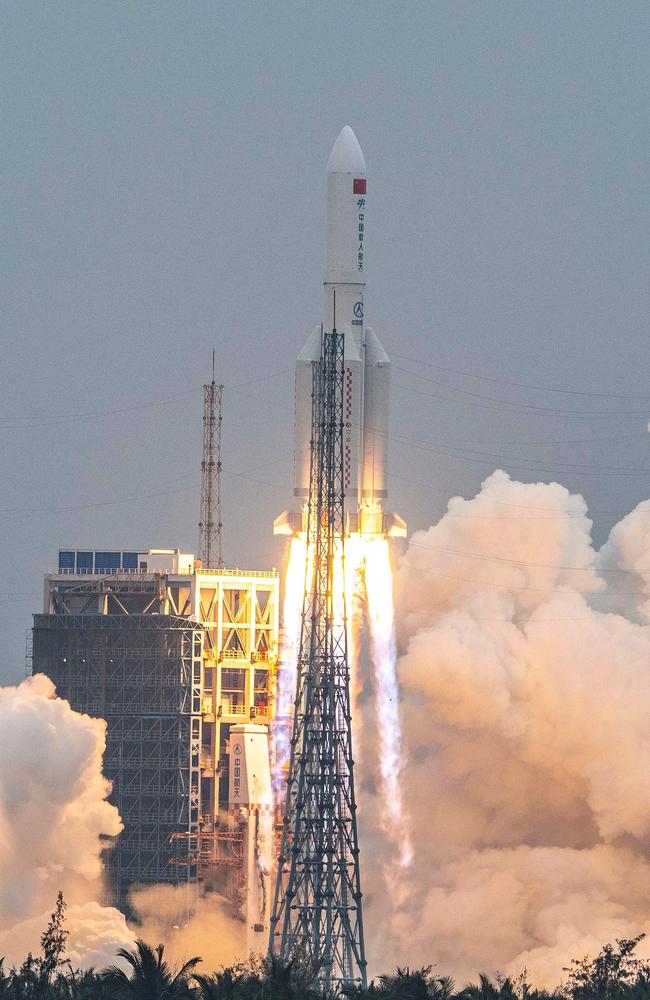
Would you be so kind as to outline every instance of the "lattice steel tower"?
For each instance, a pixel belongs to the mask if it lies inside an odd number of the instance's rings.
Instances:
[[[271,924],[270,952],[286,960],[298,957],[308,962],[318,986],[326,990],[354,982],[366,985],[366,974],[352,749],[350,689],[344,586],[342,595],[335,596],[335,562],[344,559],[344,455],[343,451],[344,335],[335,330],[321,334],[321,358],[313,366],[311,465],[307,523],[308,550],[314,555],[305,578],[291,753],[281,847]]]
[[[215,384],[215,353],[213,349],[212,366],[212,383],[204,385],[203,446],[200,513],[199,526],[199,556],[205,568],[219,568],[223,567],[222,544],[221,498],[221,449],[222,401],[223,385]]]

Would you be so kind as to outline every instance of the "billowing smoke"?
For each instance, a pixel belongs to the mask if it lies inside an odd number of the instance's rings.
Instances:
[[[454,498],[438,525],[414,535],[400,563],[397,578],[399,665],[407,755],[405,781],[415,844],[414,870],[404,885],[406,903],[387,921],[380,886],[372,887],[372,869],[365,865],[369,901],[370,955],[374,972],[399,964],[436,963],[462,980],[482,970],[516,973],[526,967],[535,981],[555,986],[570,958],[598,950],[605,941],[650,930],[650,728],[650,515],[650,506],[642,506],[618,524],[600,554],[593,550],[585,502],[557,484],[520,484],[496,471],[473,500]]]
[[[68,932],[65,957],[74,969],[101,969],[116,963],[116,953],[119,948],[132,948],[136,936],[128,927],[122,914],[114,908],[103,906],[98,902],[90,901],[85,903],[68,906],[65,915],[65,928]],[[40,939],[54,906],[54,902],[49,905],[49,909],[0,931],[0,956],[5,955],[5,968],[20,964],[29,952],[36,955],[40,953]]]
[[[213,970],[247,958],[245,925],[234,916],[231,903],[214,893],[197,896],[188,888],[160,884],[133,890],[130,895],[130,901],[139,917],[138,936],[151,943],[164,942],[166,956],[173,962],[179,964],[197,955],[203,959],[204,971]]]
[[[171,959],[179,962],[196,953],[204,958],[207,969],[245,957],[243,924],[234,918],[227,904],[216,895],[196,899],[188,887],[154,886],[134,891],[131,901],[140,923],[131,928],[117,909],[100,905],[103,889],[101,851],[123,829],[117,809],[106,800],[111,786],[102,773],[106,723],[73,711],[68,702],[56,697],[53,683],[39,674],[16,687],[0,688],[0,956],[5,956],[7,966],[20,963],[29,951],[39,954],[41,934],[54,907],[58,891],[62,889],[67,905],[65,924],[68,934],[66,955],[74,968],[101,968],[114,963],[118,947],[131,948],[137,935],[154,945],[163,940]]]
[[[650,930],[650,732],[650,504],[641,505],[616,526],[600,552],[594,552],[585,502],[557,484],[520,484],[497,471],[473,500],[453,499],[439,524],[414,536],[399,564],[396,580],[399,663],[405,748],[400,777],[414,842],[415,858],[389,905],[382,876],[394,844],[385,834],[379,757],[364,752],[361,812],[367,931],[371,972],[436,961],[440,970],[463,980],[481,971],[515,973],[525,968],[538,984],[556,985],[569,958],[598,950],[605,941]],[[73,964],[102,966],[135,937],[118,911],[100,906],[102,838],[116,836],[121,826],[101,771],[105,724],[72,711],[43,676],[0,691],[0,951],[12,963],[37,947],[59,887],[68,901],[69,953]],[[224,905],[207,896],[190,919],[170,933],[169,924],[179,907],[178,892],[156,886],[135,897],[144,923],[137,931],[153,943],[163,938],[175,959],[203,953],[207,968],[242,956],[241,930]]]
[[[69,956],[79,966],[102,965],[114,960],[116,947],[130,946],[134,938],[119,910],[99,905],[102,889],[101,838],[117,836],[122,826],[117,810],[105,800],[110,788],[102,773],[102,759],[105,746],[105,723],[73,711],[68,703],[55,697],[54,685],[40,674],[15,687],[0,688],[0,952],[9,964],[22,961],[28,950],[38,953],[40,936],[56,901],[57,892],[61,889],[69,906],[67,917]]]

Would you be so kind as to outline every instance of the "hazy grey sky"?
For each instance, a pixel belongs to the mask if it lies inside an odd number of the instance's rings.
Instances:
[[[619,514],[650,495],[648,317],[648,127],[650,6],[644,2],[339,2],[85,2],[5,0],[0,9],[0,68],[2,92],[2,343],[0,426],[3,565],[0,614],[4,651],[0,680],[22,675],[24,633],[42,600],[42,576],[61,546],[195,546],[201,437],[201,390],[214,344],[225,393],[223,510],[227,561],[260,568],[280,563],[282,550],[270,528],[291,494],[292,363],[310,328],[321,320],[325,166],[331,144],[344,123],[352,124],[365,151],[372,205],[368,230],[366,315],[395,361],[390,485],[394,507],[416,528],[430,524],[453,494],[471,495],[496,465],[526,480],[554,478],[583,493],[594,512],[599,541]],[[621,394],[624,398],[551,392],[505,384],[500,379],[558,389]]]

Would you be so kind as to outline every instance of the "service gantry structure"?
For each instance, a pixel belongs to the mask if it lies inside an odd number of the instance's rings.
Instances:
[[[334,569],[340,559],[344,575],[344,335],[334,330],[321,333],[321,357],[313,366],[311,458],[307,522],[307,564],[303,602],[291,749],[281,845],[270,930],[269,951],[287,962],[295,958],[307,963],[316,986],[327,991],[353,984],[367,985],[352,748],[350,684],[344,583]]]
[[[130,914],[129,895],[134,884],[202,884],[238,903],[243,879],[241,833],[230,828],[231,730],[248,722],[267,726],[272,716],[279,634],[279,576],[275,570],[208,569],[196,564],[193,555],[175,550],[105,550],[60,549],[58,570],[46,574],[43,612],[34,616],[32,670],[49,676],[73,709],[107,721],[104,773],[112,785],[109,800],[119,809],[124,828],[106,855],[106,902]],[[182,894],[183,901],[193,899],[193,893]]]

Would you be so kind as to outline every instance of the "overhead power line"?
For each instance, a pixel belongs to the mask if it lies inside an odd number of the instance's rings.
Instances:
[[[188,391],[172,397],[160,398],[129,404],[124,406],[99,409],[50,414],[45,413],[21,416],[16,414],[6,415],[0,415],[0,429],[11,429],[15,427],[35,427],[48,426],[53,423],[66,422],[83,418],[96,419],[146,409],[167,406],[196,397],[200,391],[198,386]],[[288,369],[283,369],[273,373],[256,378],[222,386],[223,390],[238,391],[240,387],[258,384],[287,373]]]
[[[421,365],[451,374],[455,374],[463,377],[521,388],[539,391],[590,397],[619,399],[644,400],[650,402],[650,395],[641,395],[607,392],[591,390],[568,389],[551,386],[544,386],[480,374],[442,365],[438,363],[410,357],[392,351],[392,356],[411,363]]]
[[[579,571],[599,574],[604,573],[637,577],[642,574],[633,571],[622,569],[609,569],[593,566],[570,566],[559,564],[550,564],[476,552],[471,552],[419,542],[409,539],[409,546],[427,549],[437,552],[477,560],[509,565],[516,567],[550,569],[570,572]]]
[[[648,400],[648,408],[643,410],[627,410],[623,411],[607,410],[575,410],[555,408],[532,403],[526,403],[495,397],[456,386],[425,376],[398,365],[393,365],[394,369],[414,378],[467,397],[497,404],[502,407],[515,410],[523,410],[532,414],[558,416],[599,416],[647,416],[650,411],[650,400]],[[420,394],[431,395],[420,390]],[[411,389],[409,391],[419,391]]]

